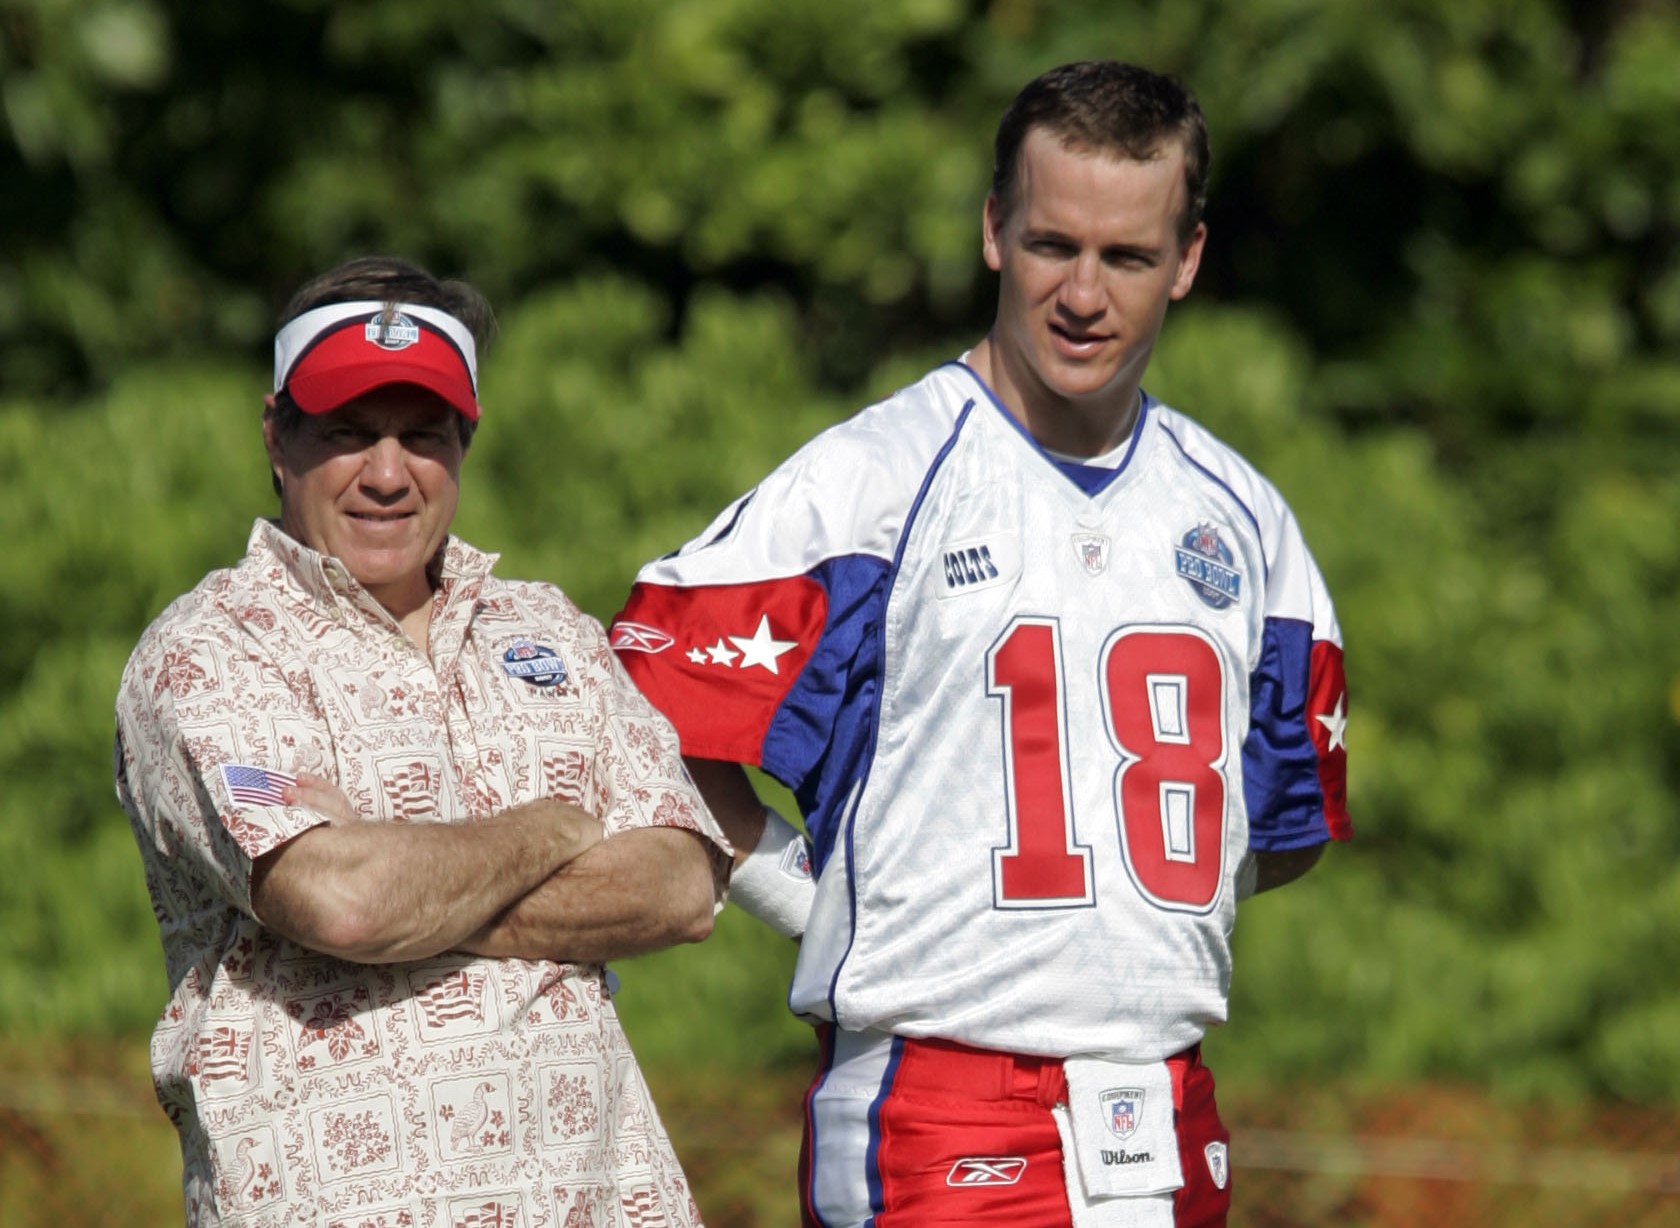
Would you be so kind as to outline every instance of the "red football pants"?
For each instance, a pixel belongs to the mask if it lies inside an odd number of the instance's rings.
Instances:
[[[802,1221],[806,1228],[974,1228],[1068,1228],[1071,1222],[1060,1138],[1049,1107],[1066,1101],[1067,1090],[1060,1060],[982,1050],[951,1042],[849,1033],[823,1027],[823,1064],[806,1097],[805,1133],[800,1162]],[[1212,1076],[1195,1047],[1169,1059],[1183,1184],[1173,1198],[1175,1228],[1224,1228],[1230,1202],[1227,1132],[1218,1117]]]

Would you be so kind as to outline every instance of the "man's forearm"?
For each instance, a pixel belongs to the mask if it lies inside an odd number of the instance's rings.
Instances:
[[[543,799],[482,820],[459,824],[371,822],[341,817],[302,834],[261,859],[252,868],[252,905],[258,917],[267,925],[302,945],[356,962],[381,963],[425,958],[453,948],[598,840],[600,827],[584,812],[563,802]]]
[[[695,833],[682,828],[652,827],[617,833],[562,867],[457,946],[476,955],[576,962],[601,962],[704,939],[711,931],[716,896],[708,841]]]
[[[738,763],[685,757],[685,764],[708,807],[734,848],[736,867],[744,862],[758,843],[765,827],[765,810],[744,769]]]
[[[811,873],[810,846],[804,835],[762,803],[743,767],[737,763],[685,757],[686,765],[709,808],[736,850],[731,881],[731,901],[788,938],[802,937],[815,897],[815,883]]]

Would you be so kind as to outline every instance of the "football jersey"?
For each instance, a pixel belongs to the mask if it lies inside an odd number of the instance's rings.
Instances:
[[[811,440],[679,551],[642,568],[612,638],[634,680],[679,729],[685,755],[758,765],[794,791],[813,843],[817,891],[789,994],[793,1010],[840,1024],[1050,1056],[1095,1053],[1144,1062],[1185,1049],[1225,1016],[1238,869],[1249,850],[1293,850],[1352,834],[1345,807],[1345,694],[1340,633],[1324,583],[1280,494],[1244,460],[1180,413],[1145,396],[1128,451],[1113,470],[1057,462],[1031,438],[969,367],[953,362]]]

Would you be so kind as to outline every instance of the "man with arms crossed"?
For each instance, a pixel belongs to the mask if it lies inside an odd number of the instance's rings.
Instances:
[[[1027,85],[1002,118],[982,230],[985,261],[1000,277],[995,325],[969,353],[811,441],[678,553],[645,566],[612,634],[631,675],[676,724],[696,779],[739,851],[732,897],[802,941],[789,1002],[822,1023],[823,1064],[807,1098],[801,1198],[807,1224],[919,1228],[935,1225],[1223,1225],[1229,1203],[1229,1154],[1198,1042],[1226,1013],[1236,900],[1304,874],[1327,840],[1351,835],[1344,799],[1346,702],[1339,629],[1323,582],[1279,493],[1234,452],[1139,387],[1169,303],[1189,293],[1202,251],[1207,142],[1201,110],[1177,82],[1132,66],[1108,62],[1061,66]],[[810,832],[814,885],[799,876],[800,837],[758,803],[740,764],[757,764],[793,789]]]
[[[493,557],[450,535],[464,454],[479,418],[476,355],[494,321],[478,292],[395,259],[354,260],[305,286],[285,312],[262,427],[281,517],[255,523],[243,562],[211,574],[159,616],[132,654],[117,702],[116,787],[135,829],[162,934],[172,994],[151,1044],[158,1097],[181,1133],[187,1223],[428,1228],[487,1223],[542,1227],[699,1223],[690,1195],[607,995],[601,960],[707,936],[728,850],[684,771],[673,732],[618,668],[601,629],[553,586],[498,579]]]

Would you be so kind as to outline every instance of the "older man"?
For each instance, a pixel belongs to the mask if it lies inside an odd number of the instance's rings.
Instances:
[[[708,935],[729,849],[683,770],[674,735],[618,668],[600,627],[551,586],[496,578],[490,556],[449,535],[464,454],[479,419],[476,354],[494,321],[478,292],[398,260],[366,258],[309,283],[285,310],[262,432],[280,501],[280,520],[255,523],[245,558],[173,603],[145,633],[125,670],[117,707],[116,786],[140,844],[172,987],[151,1048],[159,1098],[181,1133],[188,1224],[433,1226],[697,1223],[696,1210],[607,995],[601,961]]]

